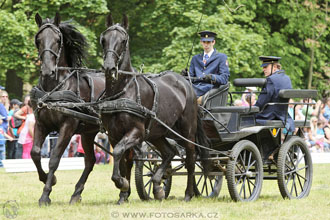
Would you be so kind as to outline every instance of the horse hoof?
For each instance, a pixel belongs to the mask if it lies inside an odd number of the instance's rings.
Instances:
[[[129,200],[125,200],[125,198],[121,198],[117,201],[117,205],[121,205],[125,203],[125,202]]]
[[[54,175],[52,179],[52,186],[56,185],[57,181],[57,179],[55,175]]]
[[[71,205],[75,205],[73,204],[80,203],[82,199],[82,198],[79,194],[78,196],[72,196],[69,203]]]
[[[186,195],[184,199],[185,202],[187,202],[191,201],[192,197],[193,196]]]
[[[127,192],[129,189],[129,182],[124,178],[122,178],[123,182],[123,184],[120,190],[123,192]]]
[[[45,206],[49,206],[51,204],[51,200],[48,198],[44,199],[39,199],[39,207]]]
[[[157,200],[161,200],[165,199],[165,193],[162,187],[158,186],[160,187],[156,187],[153,192],[154,194],[154,198]]]

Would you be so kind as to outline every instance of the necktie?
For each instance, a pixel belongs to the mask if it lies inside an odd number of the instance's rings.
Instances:
[[[203,59],[204,64],[204,66],[209,58],[208,54],[205,54],[204,57],[204,61]]]

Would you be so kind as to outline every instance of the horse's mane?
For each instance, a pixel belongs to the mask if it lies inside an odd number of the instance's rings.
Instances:
[[[76,28],[76,27],[71,24],[70,25],[70,21],[65,21],[67,22],[62,22],[59,27],[61,32],[62,32],[63,38],[63,46],[65,47],[66,55],[66,56],[68,60],[68,65],[72,67],[79,67],[83,65],[83,59],[86,57],[88,44],[86,39]]]
[[[63,38],[63,46],[65,49],[65,54],[67,58],[67,62],[69,67],[80,67],[83,65],[83,61],[86,57],[87,53],[88,44],[86,39],[81,32],[79,32],[75,26],[71,24],[71,20],[67,21],[65,21],[60,23],[59,28],[62,34]],[[53,20],[47,20],[42,23],[46,23],[50,22],[53,23]]]

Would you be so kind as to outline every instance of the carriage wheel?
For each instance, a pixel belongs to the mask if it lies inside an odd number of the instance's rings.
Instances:
[[[299,137],[292,137],[281,146],[278,157],[277,164],[277,174],[278,184],[281,194],[283,198],[295,199],[299,199],[308,196],[311,188],[312,183],[313,169],[311,156],[309,151],[303,139]]]
[[[136,161],[135,172],[135,181],[138,194],[141,200],[149,200],[153,198],[151,196],[153,188],[153,183],[151,179],[152,177],[155,173],[158,167],[160,166],[161,162],[149,161]],[[165,199],[169,196],[171,188],[172,182],[172,176],[168,176],[167,178],[162,181],[163,188],[165,193]]]
[[[228,187],[231,198],[235,201],[252,201],[256,200],[259,196],[262,188],[263,174],[263,166],[261,156],[258,149],[254,143],[250,141],[246,140],[242,140],[235,144],[232,150],[231,157],[232,155],[233,159],[228,161],[226,174],[227,182]]]
[[[202,174],[195,174],[195,179],[194,192],[196,196],[201,196],[205,197],[214,198],[218,197],[219,194],[222,186],[223,176],[224,175],[205,175],[203,171],[204,170],[200,163],[201,162],[196,162],[196,167],[195,172],[202,172]]]

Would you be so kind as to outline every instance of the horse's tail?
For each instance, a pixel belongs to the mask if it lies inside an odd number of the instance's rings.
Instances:
[[[209,148],[211,147],[211,143],[204,130],[202,122],[202,111],[200,107],[198,110],[197,127],[196,140],[198,144],[203,146]],[[208,160],[209,156],[209,150],[202,148],[197,146],[197,151],[200,157],[202,166],[203,166],[205,174],[206,172],[207,174],[210,170],[212,165],[210,160]]]

